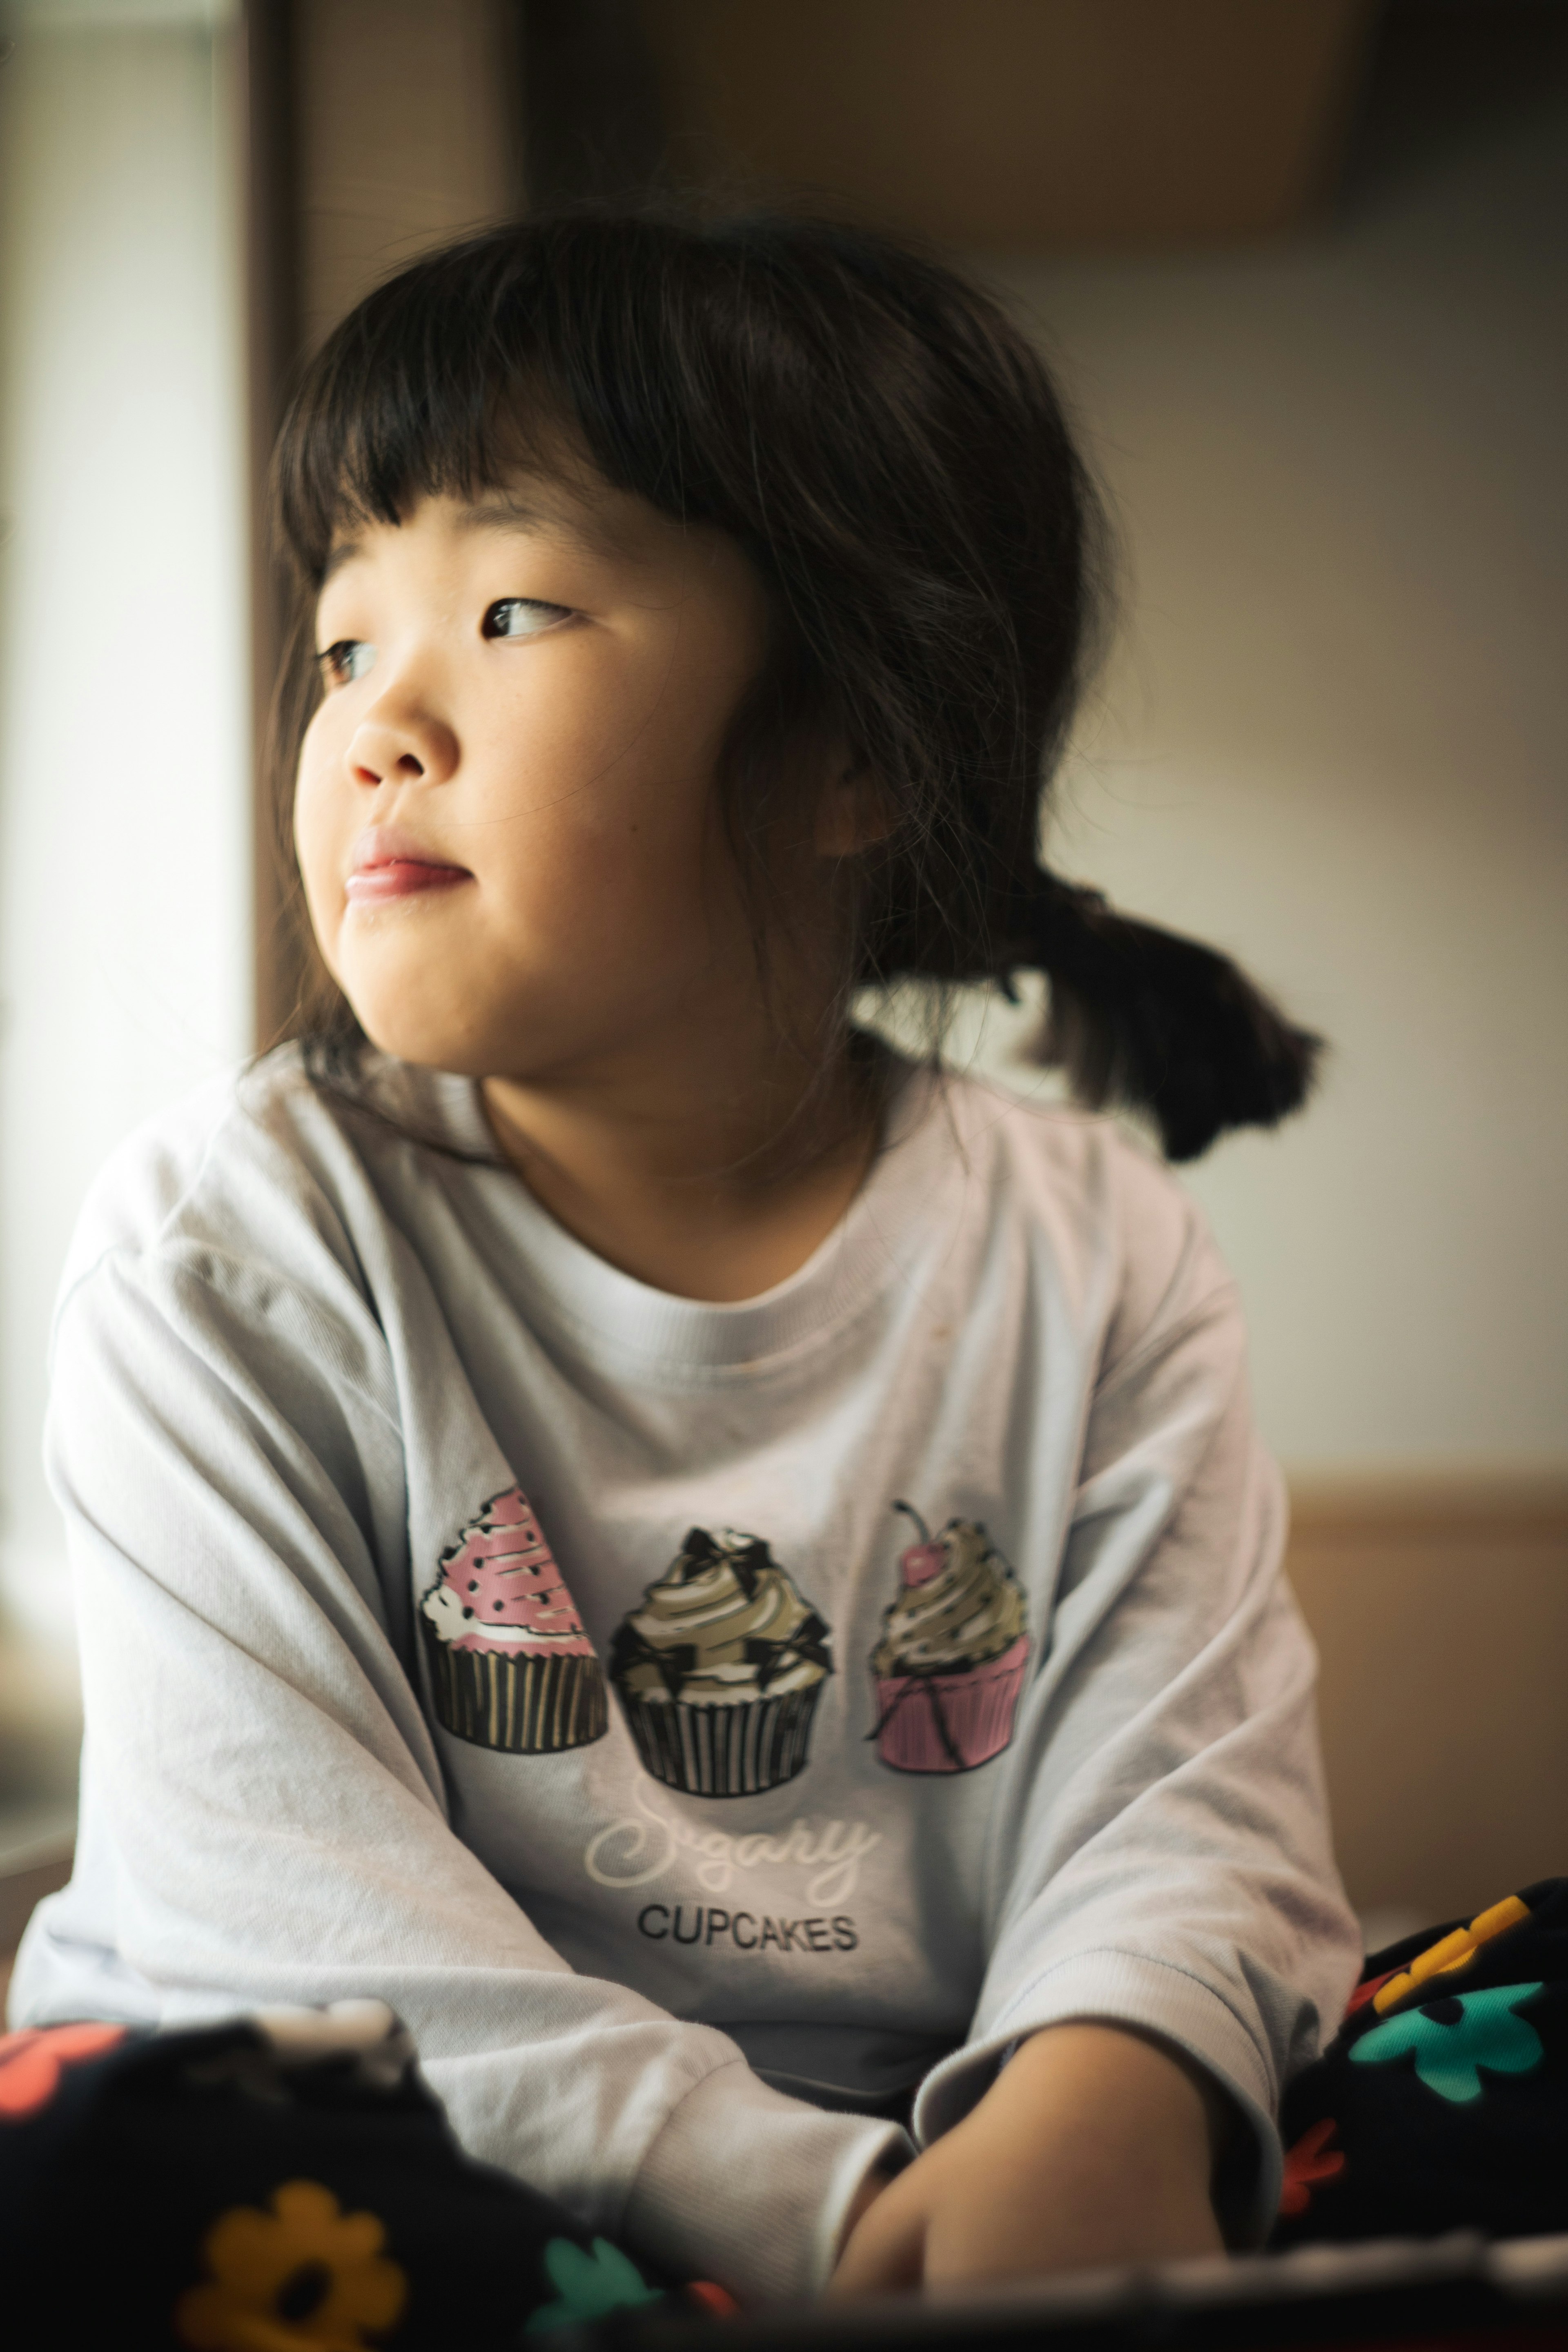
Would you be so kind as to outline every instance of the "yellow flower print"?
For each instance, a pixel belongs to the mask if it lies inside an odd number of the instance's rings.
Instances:
[[[268,2211],[239,2206],[218,2217],[202,2247],[211,2278],[183,2294],[174,2312],[175,2333],[195,2352],[365,2352],[364,2329],[377,2335],[395,2325],[406,2300],[407,2284],[403,2269],[382,2254],[386,2231],[370,2211],[344,2214],[331,2192],[318,2183],[298,2179],[275,2190]]]

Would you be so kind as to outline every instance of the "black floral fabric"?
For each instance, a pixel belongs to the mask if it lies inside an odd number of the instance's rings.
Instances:
[[[1340,2032],[1321,2057],[1289,2086],[1281,2126],[1287,2151],[1284,2197],[1270,2246],[1403,2236],[1432,2237],[1459,2228],[1506,2238],[1568,2231],[1568,1878],[1533,1884],[1471,1919],[1425,1931],[1369,1958]]]
[[[7,2320],[23,2342],[192,2347],[192,2352],[353,2352],[384,2346],[388,2352],[510,2352],[555,2331],[660,2305],[695,2317],[734,2307],[718,2287],[677,2284],[500,2171],[468,2159],[418,2073],[410,2040],[382,2003],[358,2001],[335,2011],[276,2012],[195,2031],[150,2033],[99,2022],[58,2026],[0,2038],[0,2264]]]

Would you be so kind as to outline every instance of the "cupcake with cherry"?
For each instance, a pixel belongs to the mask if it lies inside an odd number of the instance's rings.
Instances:
[[[892,1507],[912,1522],[919,1538],[900,1555],[900,1593],[883,1614],[883,1633],[870,1659],[877,1705],[875,1738],[880,1760],[896,1769],[914,1773],[953,1773],[975,1769],[1003,1751],[1009,1743],[1030,1649],[1026,1595],[981,1522],[953,1518],[934,1537],[912,1505],[900,1500]]]

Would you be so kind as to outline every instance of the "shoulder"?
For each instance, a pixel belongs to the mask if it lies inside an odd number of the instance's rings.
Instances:
[[[1178,1257],[1206,1227],[1197,1205],[1168,1167],[1108,1116],[963,1073],[949,1072],[941,1080],[937,1114],[945,1113],[962,1157],[989,1189],[1011,1202],[1021,1215],[1046,1216],[1084,1247],[1112,1247],[1157,1259]]]
[[[942,1100],[960,1151],[990,1196],[994,1217],[1020,1225],[1048,1245],[1073,1289],[1098,1296],[1106,1322],[1109,1354],[1115,1358],[1149,1333],[1196,1314],[1235,1307],[1235,1286],[1201,1209],[1169,1167],[1109,1116],[965,1074],[950,1073],[942,1083]]]
[[[170,1106],[123,1139],[99,1174],[81,1212],[57,1304],[50,1337],[46,1455],[59,1496],[157,1494],[160,1464],[177,1457],[223,1490],[247,1475],[235,1465],[265,1460],[268,1476],[310,1480],[320,1472],[345,1497],[362,1493],[367,1476],[402,1477],[397,1368],[374,1275],[378,1242],[372,1220],[389,1225],[353,1129],[363,1122],[314,1087],[296,1051],[285,1048]]]
[[[410,1254],[405,1234],[431,1185],[429,1143],[451,1144],[461,1160],[468,1140],[443,1113],[452,1081],[403,1070],[370,1073],[375,1091],[345,1097],[314,1083],[297,1047],[284,1047],[171,1106],[126,1138],[101,1170],[81,1211],[56,1305],[49,1343],[52,1444],[86,1434],[110,1391],[136,1415],[156,1396],[183,1421],[196,1393],[243,1396],[247,1412],[277,1411],[320,1446],[354,1401],[395,1427],[399,1411],[394,1324],[406,1313]]]
[[[297,1194],[306,1188],[306,1154],[296,1148],[313,1123],[311,1093],[296,1048],[285,1047],[264,1060],[217,1078],[155,1114],[124,1138],[100,1169],[83,1202],[65,1272],[66,1290],[80,1281],[101,1257],[118,1249],[154,1250],[199,1231],[204,1220],[258,1192]]]
[[[144,1286],[257,1292],[284,1285],[315,1295],[362,1293],[361,1257],[366,1223],[383,1215],[367,1165],[366,1118],[312,1083],[297,1046],[289,1045],[210,1083],[156,1115],[125,1138],[99,1172],[80,1212],[62,1278],[57,1318],[110,1267]]]

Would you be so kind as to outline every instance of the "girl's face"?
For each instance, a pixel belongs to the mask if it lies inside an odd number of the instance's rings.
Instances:
[[[432,497],[396,527],[370,523],[335,549],[317,613],[324,694],[302,746],[294,830],[311,919],[325,961],[374,1042],[405,1059],[475,1076],[542,1081],[647,1048],[675,1023],[697,1026],[756,987],[754,952],[716,813],[715,766],[729,720],[763,659],[767,610],[760,579],[734,544],[715,531],[678,527],[637,499],[604,488],[570,489],[530,474],[471,504]]]

